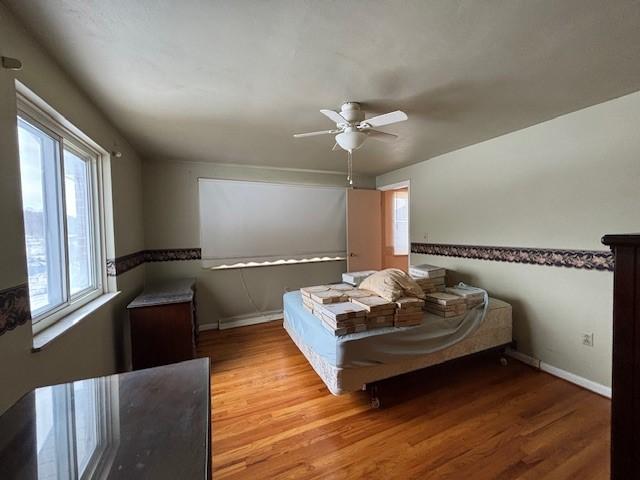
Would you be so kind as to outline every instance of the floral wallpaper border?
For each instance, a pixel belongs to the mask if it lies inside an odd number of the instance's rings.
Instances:
[[[548,266],[573,268],[590,270],[613,271],[614,265],[614,257],[612,252],[595,250],[577,250],[534,248],[512,247],[479,246],[473,245],[436,244],[425,243],[411,243],[411,253],[454,257],[539,265]]]
[[[106,264],[108,276],[116,276],[126,272],[144,263],[144,251],[139,251],[137,252],[112,259],[107,259]]]
[[[107,275],[116,276],[126,272],[146,262],[178,261],[187,260],[197,260],[201,258],[201,248],[188,248],[184,249],[167,249],[145,250],[112,259],[107,259]],[[22,284],[17,286],[8,288],[0,291],[0,335],[28,322],[31,318],[28,285]]]
[[[506,262],[605,271],[614,271],[614,257],[612,252],[596,250],[577,250],[463,245],[420,243],[411,243],[411,253]],[[107,275],[116,276],[126,272],[144,263],[151,262],[201,260],[201,248],[184,248],[182,249],[165,249],[145,250],[107,260]],[[0,335],[14,329],[30,320],[29,296],[27,283],[0,290]]]
[[[201,259],[201,248],[185,248],[183,249],[167,249],[145,250],[145,262],[181,261],[192,260],[197,260]]]
[[[177,261],[196,260],[201,259],[201,248],[184,248],[180,249],[162,249],[144,250],[113,259],[107,259],[107,276],[116,276],[124,273],[144,263],[151,262]]]
[[[601,250],[582,250],[486,246],[447,244],[411,243],[411,252],[414,253],[515,263],[605,271],[613,271],[614,265],[614,257],[612,252]],[[156,262],[197,260],[201,259],[201,248],[182,248],[180,249],[164,249],[144,250],[120,257],[107,260],[107,275],[116,276],[126,272],[144,263]]]
[[[29,302],[29,294],[27,284],[22,284],[17,286],[8,288],[0,291],[0,335],[14,329],[18,326],[27,323],[31,318]]]

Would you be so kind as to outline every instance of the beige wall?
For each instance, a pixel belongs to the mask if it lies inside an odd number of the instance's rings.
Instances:
[[[0,216],[2,223],[0,238],[0,291],[26,282],[26,269],[17,148],[15,79],[19,80],[109,152],[115,148],[123,153],[122,159],[112,159],[111,165],[114,248],[118,256],[142,249],[144,245],[142,222],[141,179],[141,166],[135,153],[116,130],[91,102],[32,39],[0,3],[0,55],[18,58],[23,62],[24,69],[16,73],[0,68]],[[32,340],[31,325],[25,324],[0,336],[0,413],[20,396],[35,386],[114,372],[121,357],[123,333],[124,306],[133,295],[139,291],[144,282],[144,267],[140,267],[117,278],[117,287],[122,293],[118,297],[38,353],[31,353]]]
[[[411,240],[415,242],[605,250],[600,241],[602,234],[640,231],[640,136],[637,131],[640,118],[640,91],[633,94],[572,113],[547,122],[422,162],[378,177],[377,184],[382,185],[409,179],[411,183]],[[430,262],[451,269],[455,280],[462,279],[486,288],[493,295],[514,304],[514,334],[520,350],[557,367],[606,385],[610,385],[612,322],[612,273],[413,254],[410,263]],[[581,333],[595,332],[594,347],[582,346]]]
[[[345,185],[345,174],[323,172],[231,166],[203,163],[156,161],[150,161],[143,164],[143,181],[145,216],[144,220],[146,244],[147,249],[199,247],[198,178],[218,178],[326,185]],[[201,324],[212,324],[262,312],[271,312],[282,309],[281,299],[284,292],[307,285],[337,281],[345,268],[345,262],[335,262],[214,271],[202,269],[200,261],[177,261],[146,264],[147,278],[151,282],[166,278],[187,276],[198,279],[198,305]],[[356,178],[357,186],[373,187],[373,178]]]

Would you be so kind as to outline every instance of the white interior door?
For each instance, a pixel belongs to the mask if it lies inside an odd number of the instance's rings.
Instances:
[[[368,190],[348,189],[347,194],[347,271],[381,270],[382,249],[381,191],[376,190]]]

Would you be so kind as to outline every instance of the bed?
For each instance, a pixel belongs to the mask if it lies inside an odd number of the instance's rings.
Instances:
[[[337,337],[326,330],[314,316],[303,308],[300,291],[286,293],[283,298],[284,308],[284,328],[332,394],[339,395],[359,390],[368,385],[384,379],[490,349],[506,346],[512,342],[512,308],[507,302],[491,298],[463,316],[448,318],[425,312],[422,324],[418,326],[381,328]]]

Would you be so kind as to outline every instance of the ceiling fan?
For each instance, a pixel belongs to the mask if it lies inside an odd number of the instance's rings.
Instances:
[[[321,108],[320,112],[336,123],[336,129],[297,134],[292,135],[296,138],[301,138],[329,134],[336,134],[335,138],[336,142],[332,150],[336,150],[340,147],[350,153],[361,147],[367,138],[372,138],[383,141],[393,141],[397,139],[397,135],[375,130],[375,128],[384,126],[407,120],[407,115],[400,110],[365,119],[365,113],[358,102],[347,102],[342,104],[340,112]]]

